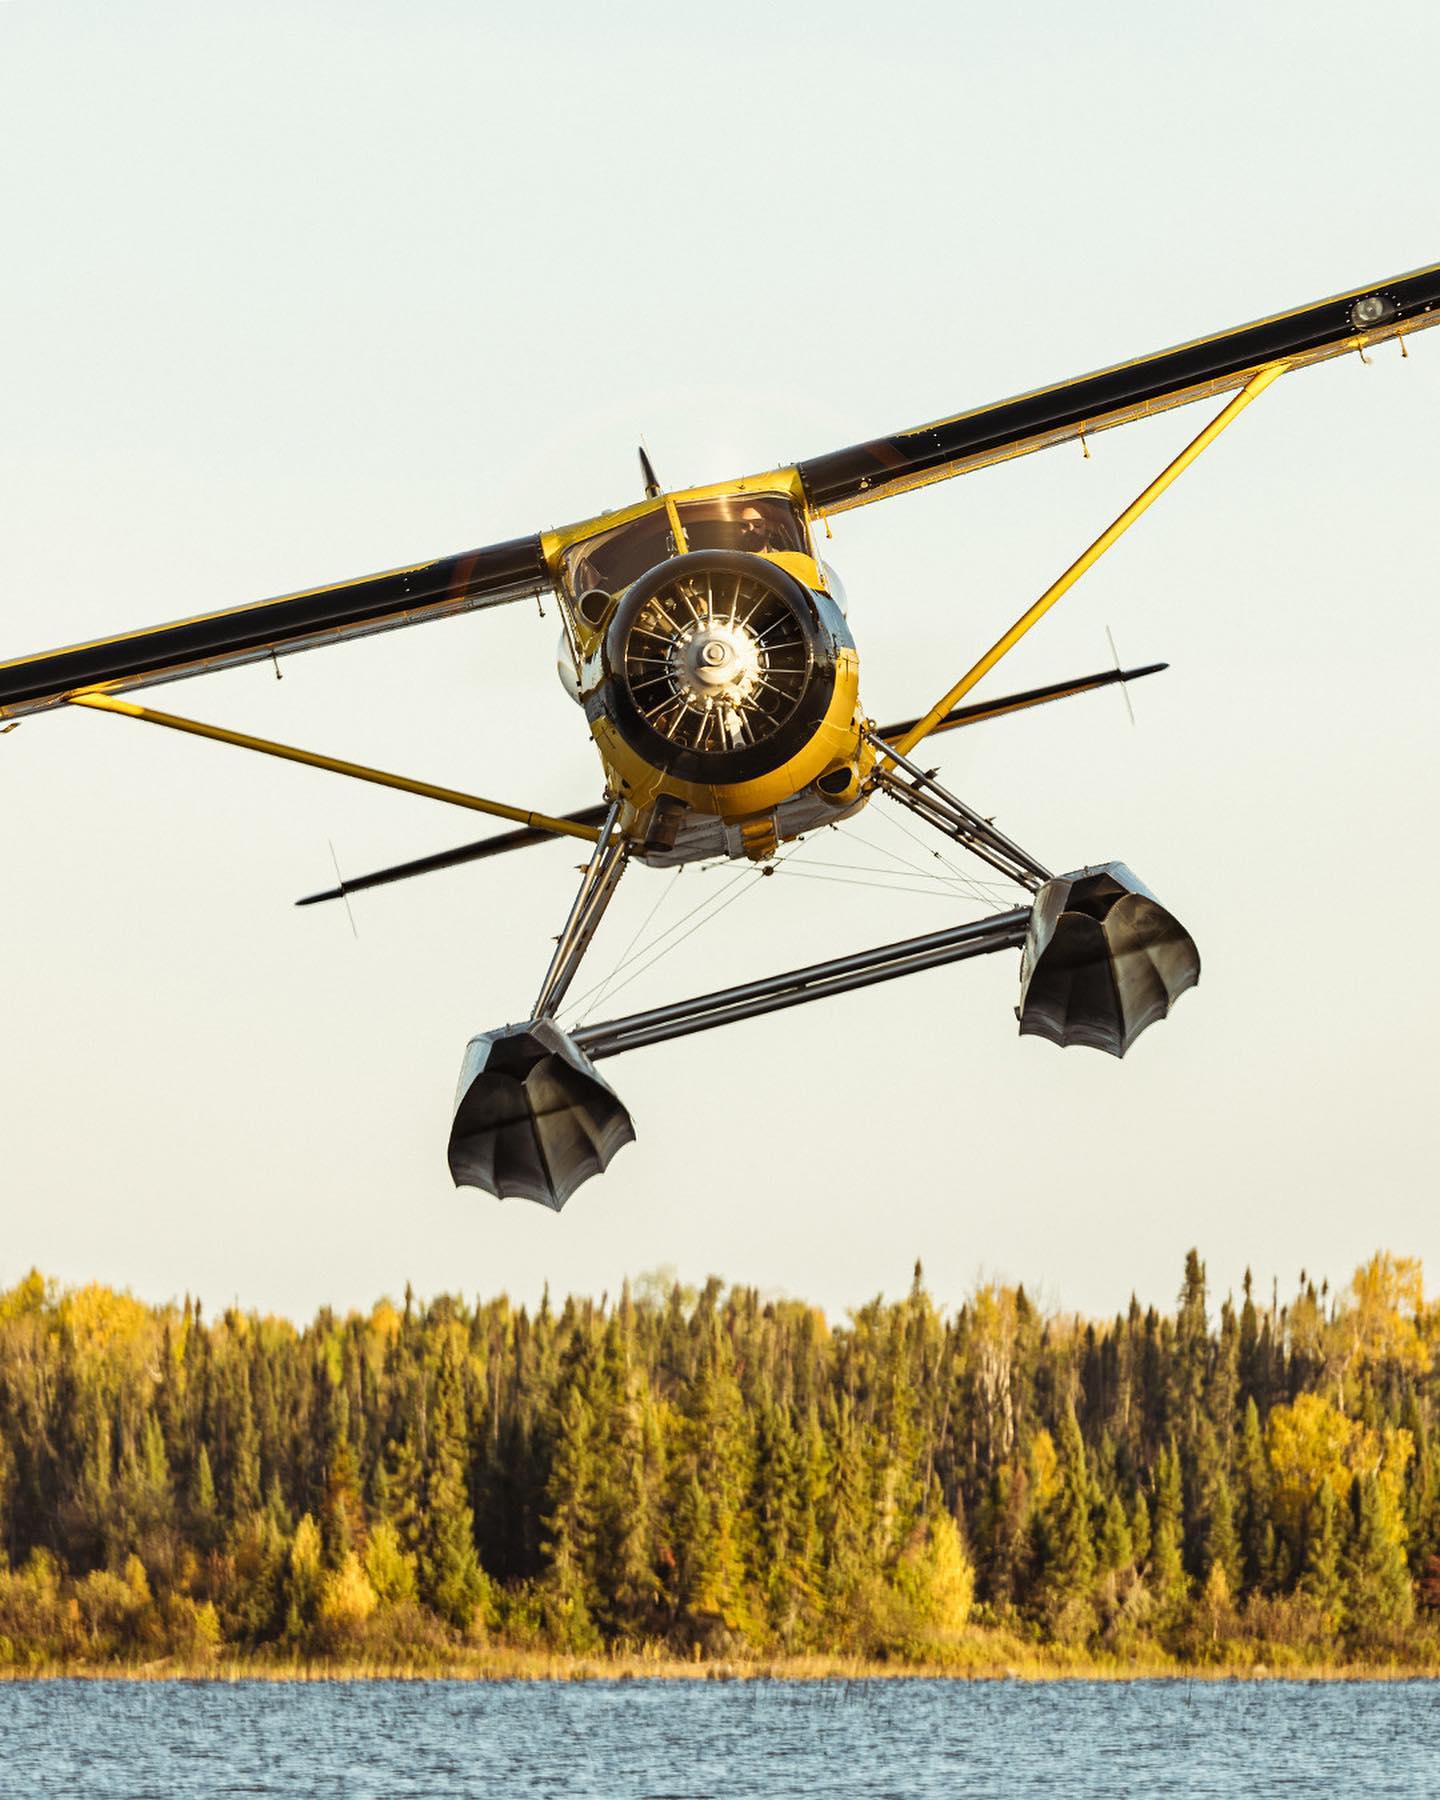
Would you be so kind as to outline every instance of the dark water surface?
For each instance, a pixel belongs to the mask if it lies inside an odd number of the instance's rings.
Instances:
[[[1026,1684],[1014,1682],[536,1682],[138,1683],[9,1682],[0,1686],[0,1792],[5,1795],[206,1796],[491,1796],[524,1794],[616,1796],[1013,1795],[1426,1795],[1440,1793],[1440,1683],[1167,1682]]]

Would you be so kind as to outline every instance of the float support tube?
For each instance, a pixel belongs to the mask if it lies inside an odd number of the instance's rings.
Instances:
[[[609,808],[590,862],[584,868],[581,885],[555,949],[532,1014],[536,1020],[554,1017],[570,986],[624,870],[628,854],[628,840],[616,830],[620,807],[618,799]]]

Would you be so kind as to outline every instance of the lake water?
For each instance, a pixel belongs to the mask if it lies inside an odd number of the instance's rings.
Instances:
[[[1166,1682],[1108,1683],[927,1682],[249,1683],[96,1682],[9,1682],[0,1686],[0,1794],[22,1796],[346,1796],[628,1796],[1003,1795],[1433,1795],[1440,1791],[1440,1683]]]

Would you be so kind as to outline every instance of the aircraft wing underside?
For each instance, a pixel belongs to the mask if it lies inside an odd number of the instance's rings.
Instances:
[[[1079,378],[813,458],[776,473],[775,481],[798,481],[810,509],[820,515],[837,512],[1200,399],[1243,388],[1262,371],[1294,369],[1440,323],[1440,264]],[[536,534],[391,571],[0,663],[0,722],[57,705],[87,689],[117,692],[523,598],[551,589],[555,578],[542,537]],[[605,524],[608,514],[551,535],[562,546]],[[755,486],[756,477],[736,482],[737,490]]]
[[[527,597],[547,590],[552,582],[536,535],[326,587],[306,591],[0,664],[0,720],[57,706],[69,694],[91,686],[113,691],[136,688]]]

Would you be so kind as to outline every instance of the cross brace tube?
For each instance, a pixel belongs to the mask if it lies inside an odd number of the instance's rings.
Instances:
[[[1051,872],[982,816],[973,811],[936,780],[932,772],[921,769],[867,728],[865,735],[879,750],[887,752],[911,779],[902,782],[890,768],[878,763],[873,778],[880,790],[894,798],[1008,878],[1034,892],[1051,877]]]
[[[886,981],[894,978],[1005,949],[1019,948],[1024,942],[1031,910],[1024,906],[990,918],[882,946],[579,1029],[571,1034],[574,1042],[591,1061]]]

